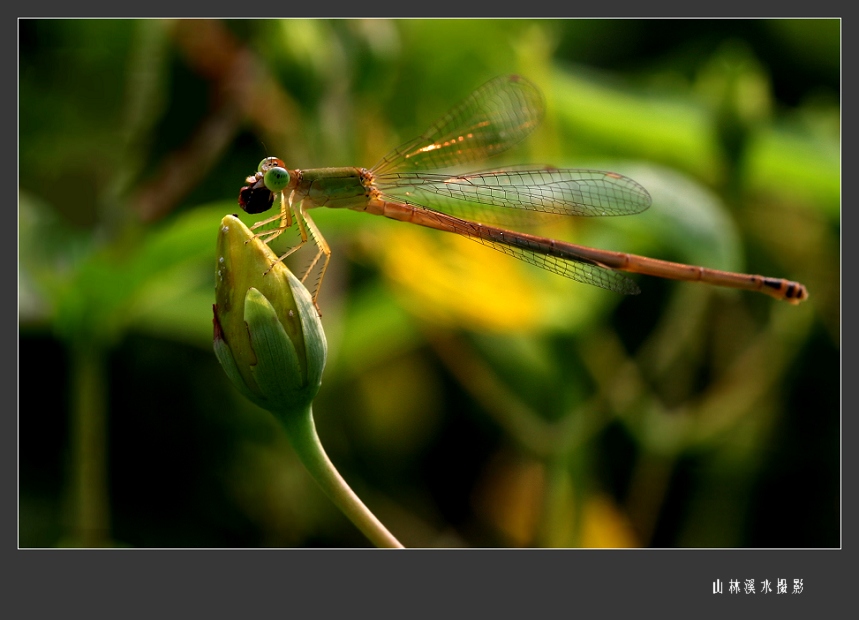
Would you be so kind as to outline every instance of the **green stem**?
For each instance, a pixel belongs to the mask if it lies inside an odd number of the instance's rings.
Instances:
[[[88,548],[110,546],[106,457],[106,417],[104,367],[103,351],[97,344],[72,344],[72,372],[71,471],[69,486],[72,514],[72,520],[69,535],[61,544]]]
[[[302,462],[322,489],[335,504],[374,545],[381,548],[403,548],[403,546],[383,525],[352,490],[338,472],[326,454],[318,437],[312,415],[312,410],[309,406],[307,411],[300,414],[294,411],[276,416],[286,428],[287,434],[292,445]]]

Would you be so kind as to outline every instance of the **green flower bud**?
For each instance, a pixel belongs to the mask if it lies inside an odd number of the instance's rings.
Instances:
[[[222,221],[217,246],[216,288],[216,303],[214,307],[214,351],[226,373],[242,394],[258,405],[278,414],[308,410],[319,388],[326,358],[327,346],[320,319],[309,293],[263,241],[254,238],[253,234],[236,216],[225,216]]]

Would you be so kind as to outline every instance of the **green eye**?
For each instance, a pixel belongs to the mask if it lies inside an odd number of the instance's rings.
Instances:
[[[275,192],[283,190],[290,183],[290,176],[287,169],[277,166],[266,169],[264,176],[264,184],[270,191]]]
[[[268,170],[274,167],[278,167],[285,168],[284,162],[278,158],[274,157],[267,157],[260,162],[258,166],[258,172],[264,173]]]

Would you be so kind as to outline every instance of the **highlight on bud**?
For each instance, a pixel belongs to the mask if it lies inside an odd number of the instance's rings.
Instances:
[[[307,411],[319,388],[327,352],[327,345],[318,314],[308,291],[267,246],[261,241],[235,216],[227,216],[222,219],[217,245],[216,300],[214,307],[214,351],[229,378],[244,395],[258,405],[275,413],[286,413],[296,410]]]

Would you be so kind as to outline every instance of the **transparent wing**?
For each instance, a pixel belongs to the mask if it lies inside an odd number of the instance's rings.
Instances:
[[[621,294],[634,295],[641,292],[637,284],[621,273],[582,256],[576,256],[573,248],[566,244],[562,246],[556,242],[532,236],[502,231],[413,205],[416,209],[414,221],[422,225],[455,233],[525,262],[578,282],[592,285]]]
[[[423,172],[459,166],[496,155],[521,142],[541,122],[544,112],[544,102],[538,88],[519,76],[506,76],[490,80],[435,123],[422,135],[392,151],[369,171],[374,185],[384,199],[414,207],[413,223],[459,234],[503,253],[567,278],[624,294],[638,294],[639,287],[624,275],[575,252],[571,246],[533,236],[482,225],[471,220],[492,223],[521,223],[554,215],[605,216],[640,213],[650,206],[651,198],[643,187],[631,179],[613,172],[520,166],[453,176]]]
[[[556,215],[601,216],[629,215],[642,212],[650,206],[651,198],[646,189],[632,179],[616,173],[593,170],[519,166],[505,169],[452,176],[426,173],[394,173],[378,176],[373,183],[384,195],[418,204],[427,208],[467,219],[474,219],[488,223],[524,222],[537,212]],[[513,217],[505,217],[507,211]]]
[[[435,123],[421,136],[396,148],[371,169],[372,174],[380,175],[396,171],[432,170],[452,167],[486,158],[504,151],[523,140],[543,120],[544,104],[540,91],[526,79],[515,75],[498,77],[486,83]]]

